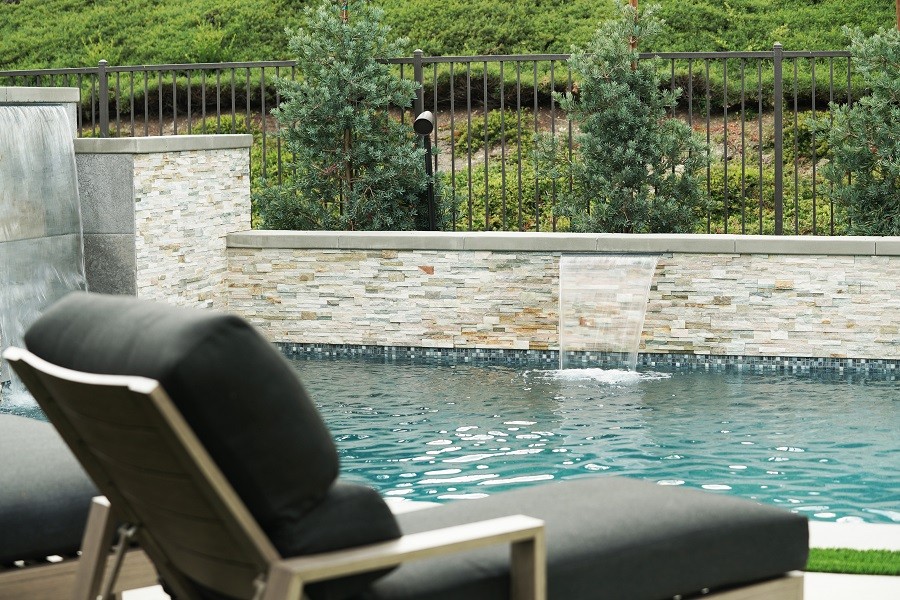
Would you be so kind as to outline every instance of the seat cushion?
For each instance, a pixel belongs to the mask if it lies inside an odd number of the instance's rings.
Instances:
[[[50,555],[72,555],[79,548],[91,500],[98,492],[61,438],[49,423],[19,416],[0,414],[0,533],[0,564],[7,564],[17,560],[41,559]]]
[[[296,375],[282,355],[242,318],[213,311],[181,308],[132,298],[75,292],[50,307],[24,334],[28,350],[49,362],[72,369],[95,373],[137,375],[158,380],[263,529],[275,539],[279,528],[300,519],[322,500],[338,473],[337,455],[331,436]]]
[[[807,518],[776,508],[710,492],[661,486],[645,481],[616,477],[596,477],[538,486],[398,515],[404,534],[518,513],[545,520],[548,556],[548,591],[550,600],[594,600],[601,597],[622,600],[656,600],[770,578],[805,566],[808,552]],[[362,597],[368,600],[449,600],[453,599],[486,600],[508,597],[508,547],[499,547],[408,563],[378,582]]]

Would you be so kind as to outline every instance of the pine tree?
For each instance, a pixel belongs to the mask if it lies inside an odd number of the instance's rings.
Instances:
[[[427,208],[422,205],[427,182],[424,166],[424,151],[418,144],[410,124],[401,124],[390,111],[410,107],[416,94],[416,83],[397,77],[381,59],[404,55],[404,40],[391,40],[389,28],[381,23],[384,11],[365,2],[327,0],[307,10],[304,28],[290,32],[290,50],[297,56],[298,80],[279,79],[277,86],[284,101],[273,111],[293,162],[285,170],[289,175],[283,185],[265,186],[255,198],[265,227],[279,229],[402,230],[425,228]],[[350,18],[341,19],[345,9]]]
[[[829,119],[820,119],[815,126],[817,132],[827,133],[829,146],[832,151],[831,161],[824,169],[825,176],[834,185],[833,198],[847,208],[850,221],[848,232],[853,235],[900,235],[900,31],[893,29],[884,30],[867,38],[858,30],[843,29],[851,39],[851,52],[855,69],[863,78],[870,93],[860,98],[852,105],[832,105],[833,124]]]
[[[573,231],[599,231],[636,233],[693,231],[699,217],[705,213],[707,202],[697,176],[708,161],[707,149],[684,122],[669,116],[681,92],[661,89],[656,60],[639,60],[638,49],[642,42],[660,33],[662,22],[654,17],[655,5],[641,10],[617,1],[619,16],[604,23],[584,49],[574,49],[570,63],[578,78],[578,91],[557,96],[561,106],[579,125],[576,156],[568,166],[574,182],[572,193],[561,197],[559,213],[569,217]]]

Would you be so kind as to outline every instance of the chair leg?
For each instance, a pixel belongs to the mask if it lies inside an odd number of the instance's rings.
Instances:
[[[543,530],[532,539],[511,543],[511,600],[546,600],[547,581],[546,576],[546,548]]]
[[[282,568],[277,563],[270,568],[266,585],[262,594],[259,600],[307,600],[308,596],[304,593],[302,580],[287,569]]]
[[[79,560],[72,596],[73,600],[96,600],[106,569],[109,552],[115,532],[115,522],[113,518],[109,501],[105,497],[99,496],[92,500],[87,522],[82,541],[81,556]]]

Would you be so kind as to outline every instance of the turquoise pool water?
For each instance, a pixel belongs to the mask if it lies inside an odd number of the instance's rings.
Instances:
[[[341,359],[293,362],[335,436],[341,456],[343,476],[373,485],[388,497],[437,502],[481,497],[501,490],[553,480],[618,475],[736,495],[798,511],[816,520],[900,523],[900,391],[897,381],[802,374],[691,371],[642,373],[590,370],[547,371],[465,365],[445,366]]]

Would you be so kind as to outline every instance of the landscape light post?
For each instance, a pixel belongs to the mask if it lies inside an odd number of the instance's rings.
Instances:
[[[431,135],[434,130],[435,121],[432,111],[422,111],[415,119],[413,125],[415,133],[422,137],[424,146],[425,169],[428,180],[426,192],[427,196],[428,224],[429,231],[437,231],[437,219],[434,192],[432,158]]]

